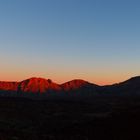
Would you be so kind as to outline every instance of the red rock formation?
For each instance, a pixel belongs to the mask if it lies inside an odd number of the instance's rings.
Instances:
[[[5,91],[13,91],[17,92],[17,90],[20,94],[20,92],[25,93],[46,93],[50,92],[50,91],[55,93],[56,90],[56,92],[61,91],[69,91],[78,89],[82,88],[81,91],[83,88],[84,87],[89,87],[89,88],[95,85],[93,84],[92,84],[86,81],[82,80],[73,80],[69,82],[65,83],[61,85],[57,84],[53,82],[49,79],[38,78],[32,77],[34,78],[27,79],[23,81],[19,82],[0,82],[0,90]]]
[[[0,82],[0,90],[9,91],[17,91],[19,83],[17,82]]]
[[[78,79],[74,80],[73,80],[65,83],[60,86],[66,91],[73,90],[75,90],[85,86],[90,85],[90,83],[86,81]]]
[[[20,82],[19,86],[19,90],[23,92],[38,93],[45,93],[49,90],[52,90],[57,91],[61,90],[61,88],[58,84],[54,83],[49,79],[47,80],[48,79],[38,78],[32,78],[25,80],[21,82]]]

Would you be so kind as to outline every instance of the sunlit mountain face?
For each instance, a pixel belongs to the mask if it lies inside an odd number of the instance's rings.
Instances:
[[[29,93],[33,95],[39,95],[37,96],[44,95],[62,95],[60,96],[69,95],[80,95],[78,96],[84,95],[88,96],[101,95],[99,96],[106,95],[139,95],[140,87],[140,77],[138,76],[129,79],[123,82],[116,84],[104,86],[100,86],[80,79],[76,79],[62,84],[58,84],[54,82],[50,79],[38,78],[35,77],[24,80],[20,82],[0,82],[0,92],[3,94],[0,94],[0,95],[4,95],[5,93],[5,92],[10,95],[13,95],[13,92],[16,96],[20,96],[22,92],[22,94],[27,95],[27,93]]]
[[[59,91],[61,90],[61,86],[53,82],[51,82],[53,81],[49,79],[47,80],[48,79],[38,78],[32,78],[25,80],[21,82],[20,82],[18,86],[20,91],[23,92],[38,93],[45,93],[49,90]]]
[[[89,91],[89,90],[94,91],[93,89],[94,89],[99,86],[88,82],[83,80],[78,79],[74,80],[61,84],[61,85],[54,82],[50,79],[38,78],[34,77],[32,78],[31,78],[24,80],[20,82],[0,82],[0,90],[3,91],[14,92],[18,94],[23,93],[30,93],[34,94],[36,93],[40,94],[55,93],[70,93],[77,92],[81,93]]]
[[[66,91],[73,90],[74,90],[85,87],[86,88],[91,88],[89,87],[95,86],[95,87],[98,85],[93,84],[83,80],[77,79],[75,80],[73,80],[65,83],[60,86]]]
[[[20,82],[0,82],[0,90],[15,91],[27,92],[34,93],[45,93],[49,90],[60,91],[64,91],[62,90],[66,91],[78,89],[82,87],[88,87],[90,84],[90,86],[93,85],[83,80],[75,80],[65,83],[61,85],[58,84],[53,82],[51,79],[38,78],[32,77],[34,78],[27,79]]]
[[[6,82],[2,81],[4,82],[0,82],[0,90],[11,91],[17,91],[18,90],[19,82]]]

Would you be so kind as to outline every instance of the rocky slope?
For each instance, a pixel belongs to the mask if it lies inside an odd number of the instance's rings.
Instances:
[[[95,93],[99,95],[100,95],[100,93],[106,94],[105,93],[113,95],[136,95],[140,95],[140,76],[137,76],[120,83],[112,85],[106,86],[99,86],[88,82],[83,80],[78,79],[74,80],[61,84],[61,85],[56,83],[49,79],[39,78],[34,77],[32,78],[27,79],[20,82],[0,82],[0,93],[4,93],[6,92],[8,93],[13,92],[17,94],[17,95],[20,93],[30,93],[35,94],[33,93],[44,94],[50,93],[52,94],[63,93],[61,94],[69,93],[70,95],[74,93],[75,95],[75,93],[83,95],[95,95]]]
[[[60,91],[61,89],[61,87],[57,84],[53,82],[51,82],[53,81],[49,79],[47,80],[48,79],[38,78],[32,78],[25,80],[19,83],[18,88],[19,91],[23,92],[38,93],[45,93],[51,91]]]

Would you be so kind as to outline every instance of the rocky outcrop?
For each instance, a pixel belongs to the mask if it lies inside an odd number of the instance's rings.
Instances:
[[[21,82],[20,82],[18,87],[19,91],[23,92],[27,93],[25,92],[34,93],[46,93],[50,91],[60,91],[61,89],[61,87],[57,84],[53,82],[51,82],[53,81],[49,79],[47,80],[48,79],[38,78],[31,78],[26,80],[25,80]]]

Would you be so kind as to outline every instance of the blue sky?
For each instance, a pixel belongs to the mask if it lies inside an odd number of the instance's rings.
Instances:
[[[139,56],[140,49],[139,45],[140,45],[140,2],[137,0],[0,0],[0,64],[1,70],[0,74],[2,78],[1,80],[21,80],[29,77],[36,76],[54,79],[57,82],[62,83],[62,82],[76,78],[84,79],[99,84],[108,84],[124,80],[132,76],[139,75],[140,68],[139,64],[140,54]]]

